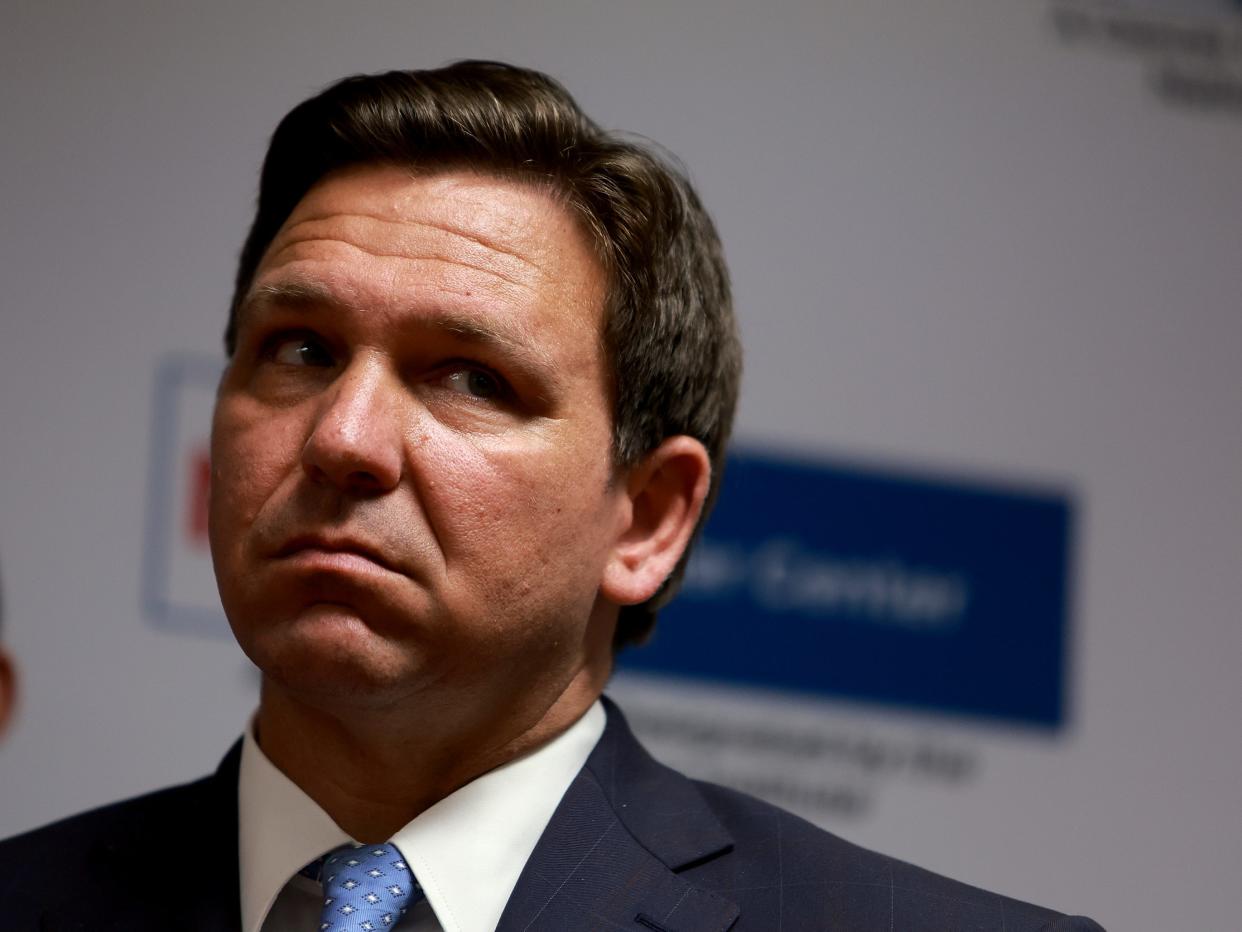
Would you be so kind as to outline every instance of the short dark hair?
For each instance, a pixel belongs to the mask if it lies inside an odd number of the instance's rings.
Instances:
[[[631,466],[669,437],[685,433],[703,442],[712,460],[712,483],[704,517],[717,493],[740,383],[741,357],[726,266],[716,229],[682,170],[650,145],[602,129],[583,112],[562,84],[540,72],[497,62],[462,61],[439,69],[350,76],[290,110],[274,132],[263,166],[255,219],[242,249],[225,341],[230,357],[235,347],[238,308],[250,289],[261,258],[292,210],[316,182],[337,169],[364,164],[391,164],[432,170],[462,168],[542,184],[562,197],[590,233],[609,282],[603,329],[613,405],[613,461],[620,467]],[[673,595],[684,572],[688,551],[655,597],[640,605],[622,607],[614,643],[617,648],[647,639],[658,611]]]

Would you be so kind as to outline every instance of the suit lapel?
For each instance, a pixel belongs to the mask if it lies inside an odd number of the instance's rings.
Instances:
[[[718,894],[694,886],[677,874],[680,869],[725,855],[733,844],[690,780],[656,763],[636,742],[616,707],[605,699],[608,721],[603,737],[566,794],[526,865],[498,926],[498,932],[533,932],[537,930],[624,930],[634,932],[724,932],[738,917],[737,906]]]

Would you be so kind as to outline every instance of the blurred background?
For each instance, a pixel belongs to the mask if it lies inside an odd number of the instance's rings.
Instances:
[[[5,585],[2,639],[21,671],[18,709],[0,748],[0,836],[212,769],[256,701],[257,677],[232,642],[215,599],[201,519],[206,435],[230,286],[268,135],[289,107],[345,73],[437,65],[462,57],[500,58],[550,71],[602,124],[650,136],[681,157],[718,223],[730,259],[748,364],[729,485],[678,603],[649,647],[626,656],[612,690],[658,755],[688,770],[762,794],[855,841],[1010,895],[1094,916],[1110,929],[1236,928],[1241,847],[1242,571],[1242,313],[1242,6],[1229,0],[965,0],[590,2],[62,2],[9,2],[0,41],[3,328],[0,332],[0,561]]]

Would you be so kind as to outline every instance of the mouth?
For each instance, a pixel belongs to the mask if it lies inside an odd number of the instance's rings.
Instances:
[[[275,552],[276,559],[289,559],[299,562],[320,563],[345,569],[350,567],[371,564],[392,572],[397,572],[379,548],[367,542],[351,538],[316,535],[303,535],[291,539]]]

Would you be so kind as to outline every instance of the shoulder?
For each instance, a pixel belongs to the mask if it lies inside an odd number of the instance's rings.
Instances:
[[[699,792],[734,840],[733,854],[688,870],[687,878],[739,900],[755,900],[741,915],[782,915],[784,928],[818,928],[838,925],[852,929],[901,929],[913,932],[974,929],[1014,932],[1090,932],[1100,927],[1090,920],[1073,917],[974,887],[851,843],[795,815],[749,795],[714,784],[694,781]]]
[[[185,813],[195,811],[195,800],[206,795],[206,789],[211,777],[196,782],[164,789],[107,805],[68,817],[10,838],[0,841],[0,863],[8,864],[15,860],[50,851],[81,850],[99,842],[110,847],[152,835],[156,836],[184,819]]]
[[[180,835],[189,820],[202,811],[202,803],[208,796],[209,777],[194,783],[173,787],[105,806],[69,817],[0,842],[0,872],[3,886],[29,891],[62,882],[67,875],[82,879],[108,871],[113,858],[124,852],[145,850]],[[49,864],[60,864],[57,871],[47,871]]]
[[[146,928],[138,922],[144,900],[151,911],[161,908],[162,897],[177,886],[178,878],[202,869],[218,873],[221,857],[237,860],[236,755],[233,751],[215,774],[189,783],[153,792],[75,815],[0,842],[0,902],[21,904],[17,915],[9,914],[7,929],[33,928],[53,914],[65,920],[55,927],[88,928],[112,915],[130,915],[132,928]],[[94,909],[75,919],[77,909]]]
[[[964,884],[851,843],[767,802],[722,786],[693,780],[655,761],[636,740],[619,709],[606,699],[607,727],[587,765],[618,818],[637,841],[685,881],[736,904],[740,915],[732,932],[755,932],[779,927],[789,932],[839,928],[859,932],[943,932],[967,930],[1004,930],[1008,932],[1098,932],[1098,925]]]

